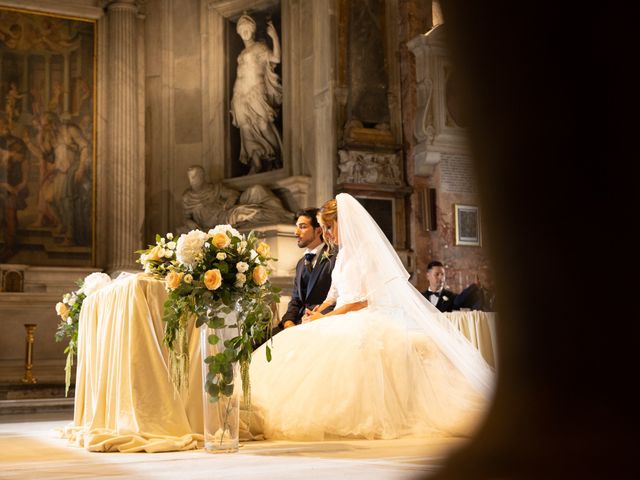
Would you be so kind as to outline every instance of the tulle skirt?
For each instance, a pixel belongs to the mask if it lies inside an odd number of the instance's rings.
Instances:
[[[254,352],[251,365],[252,430],[262,432],[267,439],[315,440],[342,438],[388,439],[411,436],[451,436],[470,435],[481,419],[488,403],[453,366],[427,335],[406,330],[398,312],[381,309],[366,308],[359,311],[329,317],[287,329],[273,337],[272,362],[267,362],[263,345]]]

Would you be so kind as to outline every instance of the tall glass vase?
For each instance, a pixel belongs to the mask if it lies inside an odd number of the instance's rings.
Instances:
[[[226,453],[239,451],[239,429],[240,417],[239,404],[241,392],[240,369],[237,361],[232,364],[232,382],[232,390],[228,388],[225,392],[219,391],[217,398],[213,397],[207,389],[207,380],[212,378],[214,368],[211,362],[207,363],[205,359],[225,352],[224,342],[238,335],[237,327],[210,328],[206,323],[200,327],[200,333],[202,360],[204,427],[204,447],[206,451],[213,453]],[[237,320],[237,310],[228,315],[225,321],[225,325],[234,325]],[[220,340],[214,345],[211,344],[210,339],[213,334]]]

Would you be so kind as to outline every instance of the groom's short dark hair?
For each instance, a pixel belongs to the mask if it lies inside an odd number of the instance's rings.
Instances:
[[[300,210],[296,213],[296,219],[301,216],[304,216],[310,218],[313,229],[321,227],[317,219],[317,215],[319,210],[318,208],[307,208]]]
[[[428,271],[435,267],[444,267],[443,263],[439,261],[435,260],[433,261],[431,261],[427,266],[427,271]]]

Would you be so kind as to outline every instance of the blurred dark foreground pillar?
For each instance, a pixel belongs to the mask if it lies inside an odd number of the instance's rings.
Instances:
[[[639,159],[634,123],[626,120],[637,115],[631,106],[632,93],[638,86],[626,70],[637,58],[637,39],[626,43],[631,14],[608,7],[542,2],[442,0],[442,7],[452,56],[466,84],[472,153],[476,162],[484,217],[498,293],[500,371],[494,403],[485,424],[474,439],[451,457],[436,479],[541,479],[640,478],[635,457],[637,396],[629,393],[638,375],[636,319],[640,310],[633,296],[636,288],[631,260],[638,256],[629,229],[636,221],[634,211],[611,191],[608,182],[615,178],[615,191],[631,193],[637,205],[638,187],[627,187],[631,158]]]

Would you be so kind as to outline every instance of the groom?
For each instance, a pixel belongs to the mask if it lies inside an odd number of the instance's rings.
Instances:
[[[306,309],[312,310],[316,306],[322,304],[328,293],[331,283],[331,273],[335,264],[335,255],[331,254],[330,247],[323,242],[322,231],[316,217],[318,208],[308,208],[297,213],[297,217],[295,233],[298,247],[305,248],[304,256],[297,263],[292,295],[287,311],[283,316],[279,326],[279,330],[289,328],[299,324]]]

